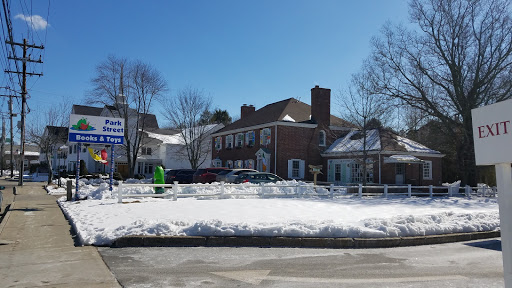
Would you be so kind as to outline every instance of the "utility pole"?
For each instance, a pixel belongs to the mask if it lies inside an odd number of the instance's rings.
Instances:
[[[3,176],[4,176],[4,172],[5,156],[5,143],[6,139],[5,124],[5,119],[3,113],[2,116],[2,127],[1,144],[0,151],[1,155],[0,159],[1,157],[0,170],[1,168],[0,175]]]
[[[19,61],[22,61],[22,84],[21,91],[22,101],[21,124],[20,156],[19,179],[18,186],[23,186],[24,159],[25,153],[25,138],[26,104],[27,93],[26,86],[26,76],[42,76],[42,73],[29,73],[26,71],[27,67],[27,62],[42,63],[41,58],[38,60],[33,60],[27,57],[27,49],[29,48],[44,49],[44,46],[37,46],[32,44],[28,44],[25,38],[22,43],[18,43],[10,41],[6,41],[7,44],[9,44],[23,47],[23,58],[18,58],[13,55],[13,57],[8,57],[8,59]],[[7,71],[6,69],[5,73],[15,73],[20,74],[20,71]]]

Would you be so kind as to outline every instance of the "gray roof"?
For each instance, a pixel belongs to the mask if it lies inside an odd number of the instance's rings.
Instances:
[[[278,122],[276,121],[290,122],[291,120],[296,123],[306,123],[315,124],[310,118],[311,114],[311,106],[298,100],[293,98],[287,99],[267,105],[251,113],[247,116],[234,122],[217,132],[221,132],[259,125],[267,123]],[[353,125],[346,121],[337,117],[331,115],[331,125],[343,127],[353,127]]]
[[[80,105],[73,105],[72,110],[73,112],[74,110],[74,114],[83,115],[100,116],[102,111],[103,111],[103,108],[97,107],[88,106]]]

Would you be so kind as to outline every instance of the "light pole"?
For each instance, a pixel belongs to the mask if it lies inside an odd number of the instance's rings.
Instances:
[[[58,179],[58,187],[61,187],[61,162],[62,154],[61,156],[62,150],[60,146],[57,151],[59,153],[57,154],[58,160],[58,170],[57,168],[58,175],[57,173]]]

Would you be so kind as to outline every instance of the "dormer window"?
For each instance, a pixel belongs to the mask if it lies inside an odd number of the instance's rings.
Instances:
[[[148,156],[152,155],[152,148],[150,147],[142,147],[141,150],[141,155],[150,155]]]

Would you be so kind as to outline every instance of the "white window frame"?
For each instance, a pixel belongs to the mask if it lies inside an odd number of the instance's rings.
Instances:
[[[422,167],[422,171],[423,179],[426,180],[431,180],[433,179],[432,174],[432,161],[425,160],[423,163]]]
[[[215,140],[215,148],[217,151],[222,149],[222,137],[218,136],[220,137],[216,137]]]
[[[212,162],[212,166],[215,167],[222,167],[222,160],[220,159],[214,159]]]
[[[227,135],[226,138],[226,149],[232,149],[233,147],[233,135]]]
[[[288,178],[291,179],[304,179],[305,175],[305,160],[299,159],[292,159],[288,160]]]
[[[252,159],[247,159],[249,160],[245,160],[244,163],[244,168],[249,169],[254,169],[254,160]]]
[[[271,142],[271,132],[270,128],[265,128],[260,130],[260,144],[263,145],[269,145]]]
[[[253,147],[255,144],[255,132],[253,131],[248,131],[247,133],[246,131],[245,141],[245,145],[249,147]]]
[[[242,160],[236,160],[234,163],[234,168],[237,169],[242,169],[243,167],[244,161]]]
[[[236,148],[241,148],[244,144],[244,133],[240,133],[236,134],[236,142],[235,144]]]
[[[226,163],[227,168],[231,168],[232,170],[233,166],[233,161],[231,160],[227,160]]]
[[[319,146],[326,146],[326,132],[324,130],[320,130],[319,133]]]

